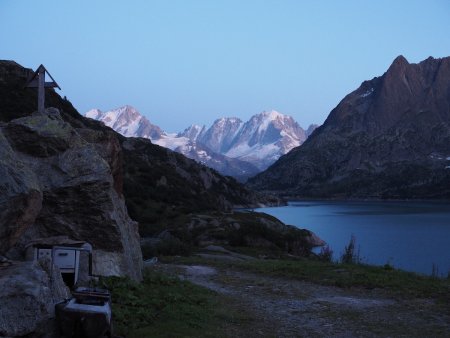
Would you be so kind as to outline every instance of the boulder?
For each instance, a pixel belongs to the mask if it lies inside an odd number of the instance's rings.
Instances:
[[[93,274],[102,275],[126,275],[137,280],[141,280],[142,258],[139,243],[138,225],[129,217],[121,191],[120,177],[122,172],[121,149],[117,139],[108,134],[83,132],[74,128],[62,119],[56,109],[47,109],[45,114],[37,114],[13,120],[3,126],[3,152],[10,154],[11,172],[20,178],[11,181],[18,182],[15,195],[11,193],[5,197],[2,193],[4,209],[14,211],[9,205],[16,201],[11,198],[17,195],[22,196],[22,216],[16,216],[18,225],[11,230],[11,216],[0,218],[0,241],[10,243],[5,247],[5,251],[14,245],[8,252],[10,257],[20,259],[26,247],[33,239],[65,235],[72,240],[89,242],[93,247]],[[3,185],[13,190],[7,180]],[[7,171],[8,166],[0,166],[0,170]]]
[[[50,265],[49,261],[42,261],[40,262],[15,262],[7,268],[0,268],[0,336],[13,337],[53,337],[55,332],[54,312],[55,304],[60,302],[70,297],[70,292],[64,283],[57,267]]]

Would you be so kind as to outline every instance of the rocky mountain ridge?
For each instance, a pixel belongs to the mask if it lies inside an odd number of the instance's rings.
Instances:
[[[370,198],[450,198],[450,57],[439,59],[429,58],[417,64],[411,64],[402,56],[398,56],[382,76],[363,82],[360,87],[345,97],[331,112],[324,124],[316,130],[304,144],[283,156],[267,170],[249,181],[249,186],[260,190],[269,191],[293,198],[297,197]]]
[[[245,123],[238,118],[221,118],[216,120],[210,128],[203,126],[193,125],[178,134],[169,134],[164,132],[158,127],[153,125],[133,108],[128,105],[120,108],[106,112],[101,112],[96,109],[86,112],[85,116],[99,120],[125,136],[129,136],[149,138],[154,143],[179,152],[226,175],[232,176],[243,181],[268,167],[282,155],[304,142],[308,136],[317,126],[312,124],[306,133],[291,117],[274,111],[264,112],[253,116]]]

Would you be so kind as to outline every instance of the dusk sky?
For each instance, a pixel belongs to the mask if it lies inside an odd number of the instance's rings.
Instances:
[[[82,114],[92,108],[108,110],[127,104],[134,106],[152,122],[169,132],[177,132],[194,123],[210,125],[217,117],[235,116],[245,120],[261,111],[274,109],[292,116],[305,128],[312,123],[321,124],[341,99],[364,81],[383,74],[396,56],[401,54],[414,64],[430,56],[439,57],[450,56],[450,0],[398,1],[360,1],[240,0],[118,1],[0,0],[0,57],[34,69],[43,63],[62,88],[61,95],[65,95]]]

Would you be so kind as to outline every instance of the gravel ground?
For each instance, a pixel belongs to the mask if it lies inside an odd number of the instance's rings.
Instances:
[[[156,264],[155,269],[179,276],[196,284],[215,291],[227,297],[229,306],[241,312],[248,319],[241,325],[232,325],[224,328],[228,336],[233,337],[403,337],[450,337],[450,317],[448,313],[442,313],[434,301],[425,299],[394,299],[381,290],[347,289],[319,285],[283,278],[277,278],[227,269],[220,269],[197,265],[184,265]]]

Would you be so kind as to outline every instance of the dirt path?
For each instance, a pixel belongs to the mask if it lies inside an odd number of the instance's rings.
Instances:
[[[230,329],[229,336],[238,337],[450,337],[450,315],[440,312],[433,301],[421,299],[403,300],[390,298],[380,290],[346,289],[319,285],[282,278],[267,277],[262,275],[227,269],[227,270],[197,265],[170,265],[158,264],[155,268],[170,274],[175,274],[196,284],[215,291],[230,298],[230,305],[247,316],[249,320],[240,327]]]

